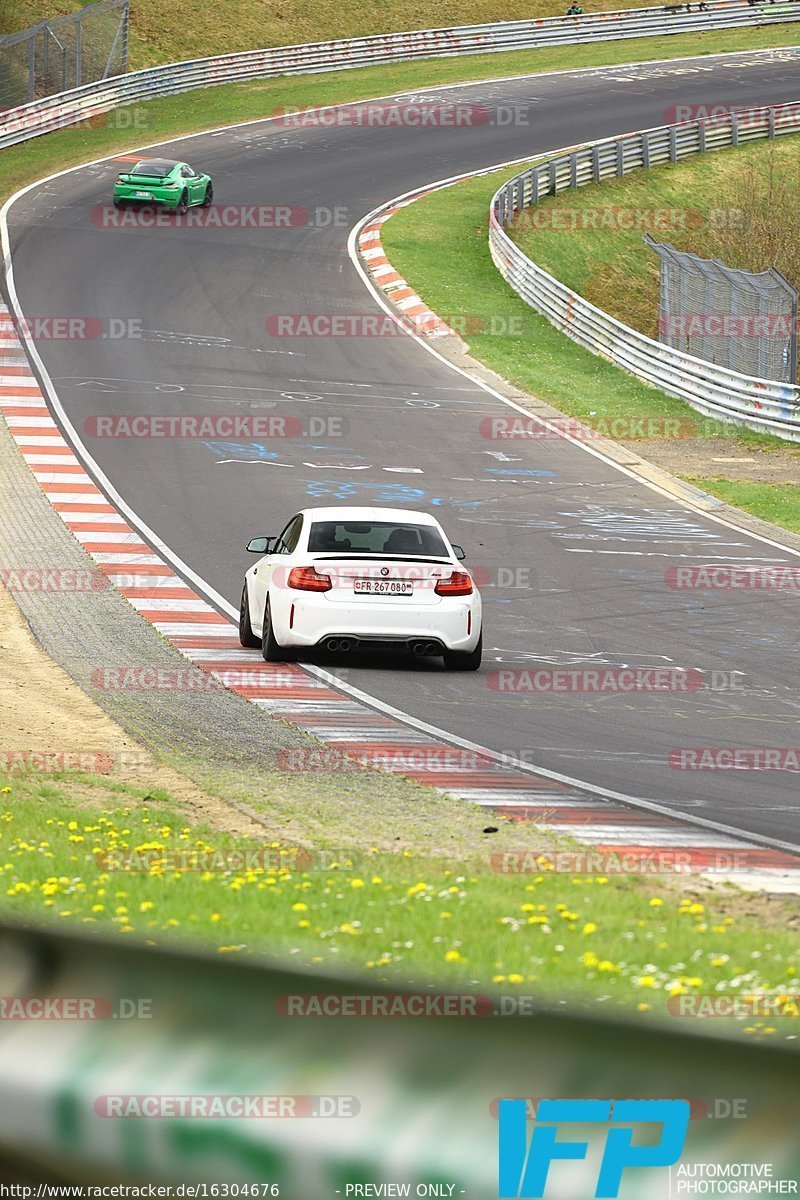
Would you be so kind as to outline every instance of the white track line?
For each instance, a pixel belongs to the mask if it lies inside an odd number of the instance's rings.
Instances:
[[[51,409],[79,457],[113,505],[172,566],[201,592],[215,608],[235,621],[238,611],[176,554],[137,514],[119,493],[88,450],[66,412],[27,327],[16,288],[8,222],[9,209],[28,192],[54,180],[92,166],[112,161],[120,154],[133,153],[209,134],[282,119],[271,117],[233,123],[124,150],[52,173],[16,191],[0,208],[0,237],[9,301],[31,362],[36,368]],[[402,723],[435,736],[445,742],[489,757],[496,763],[578,788],[597,796],[664,815],[676,821],[747,839],[760,845],[796,853],[797,847],[782,840],[748,832],[699,816],[680,813],[658,803],[611,790],[511,758],[422,721],[341,680],[320,668],[306,664],[302,669],[348,695]],[[482,175],[564,151],[558,150],[520,157],[476,172],[467,172],[409,192],[367,214],[350,232],[347,245],[352,262],[374,299],[391,316],[392,311],[372,283],[358,259],[355,243],[359,230],[386,209],[419,194]],[[637,66],[700,61],[706,64],[711,58],[768,57],[784,50],[798,51],[798,47],[785,47],[772,50],[732,52],[693,58],[645,60],[595,68],[578,68],[565,71],[532,73],[438,85],[427,90],[444,90],[455,87],[478,87],[494,83],[556,75],[578,74],[591,70],[599,74]],[[465,370],[449,362],[426,341],[404,328],[405,335],[412,337],[449,368],[525,416],[531,414]],[[643,480],[594,448],[567,436],[567,440],[654,491],[673,500],[675,496],[647,480]],[[709,519],[800,558],[800,552],[715,517],[684,501],[685,506]],[[324,110],[362,104],[406,94],[401,88],[385,96],[324,106]],[[196,632],[195,626],[160,626],[162,632],[184,629]],[[129,556],[98,556],[106,561],[122,561]],[[274,702],[255,700],[264,708]],[[69,499],[82,500],[78,493]],[[156,561],[139,557],[137,561]]]

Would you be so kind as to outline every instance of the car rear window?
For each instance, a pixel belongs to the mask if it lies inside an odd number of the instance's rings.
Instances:
[[[143,160],[136,164],[136,165],[131,173],[135,175],[141,175],[158,178],[163,178],[170,174],[176,163],[163,160]]]
[[[313,522],[309,534],[308,551],[316,553],[354,553],[370,555],[388,554],[393,555],[417,554],[426,556],[447,557],[449,552],[441,536],[435,527],[426,525],[385,522],[330,522]]]

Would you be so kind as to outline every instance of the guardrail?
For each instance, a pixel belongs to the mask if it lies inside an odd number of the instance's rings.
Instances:
[[[718,0],[701,13],[697,0],[694,5],[625,10],[587,15],[415,31],[260,50],[165,65],[123,75],[101,83],[78,88],[0,113],[0,149],[99,115],[121,105],[223,83],[347,69],[432,58],[540,48],[550,46],[800,21],[800,3],[751,5],[733,0]]]
[[[276,1196],[288,1200],[358,1196],[347,1184],[373,1184],[362,1193],[497,1200],[497,1099],[515,1097],[685,1098],[691,1101],[692,1117],[680,1163],[767,1161],[775,1180],[800,1175],[800,1146],[796,1134],[797,1055],[792,1043],[750,1044],[720,1036],[717,1020],[704,1020],[673,1002],[660,1023],[601,1016],[522,994],[465,996],[417,985],[393,992],[370,981],[249,958],[146,946],[126,938],[3,925],[0,932],[0,1176],[27,1184],[48,1182],[205,1184],[195,1196]],[[667,1170],[640,1166],[625,1175],[624,1196],[666,1196]],[[250,1193],[211,1187],[221,1183],[261,1185]],[[270,1098],[284,1099],[270,1116],[259,1111]],[[585,1196],[594,1193],[593,1173],[587,1166]],[[251,1097],[262,1102],[252,1111],[238,1102]]]
[[[738,146],[747,142],[800,131],[800,105],[789,104],[657,128],[623,137],[601,140],[576,151],[542,161],[504,184],[492,198],[489,239],[494,264],[517,294],[574,341],[669,395],[688,401],[695,409],[714,417],[794,441],[800,441],[800,387],[746,376],[687,354],[645,336],[589,302],[533,262],[506,232],[516,215],[545,197],[662,163],[675,162],[695,154]]]

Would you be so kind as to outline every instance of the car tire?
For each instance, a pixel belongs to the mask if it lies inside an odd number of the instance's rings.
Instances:
[[[482,658],[482,631],[477,644],[474,650],[470,652],[452,651],[446,651],[443,656],[445,668],[449,670],[466,671],[472,671],[480,669]]]
[[[125,202],[122,200],[114,198],[113,201],[113,205],[116,209],[120,209],[125,206]]]
[[[183,216],[188,212],[189,203],[188,198],[188,193],[184,190],[175,209],[176,215]]]
[[[210,182],[206,189],[203,201],[201,206],[206,208],[210,206],[213,200],[213,186]]]
[[[251,625],[246,583],[243,588],[240,605],[239,624],[239,637],[240,643],[243,647],[252,648],[259,648],[261,645],[261,639],[254,634]]]
[[[278,644],[275,638],[271,619],[269,599],[267,599],[263,622],[263,633],[261,641],[262,656],[266,662],[285,662],[291,658],[291,652]]]

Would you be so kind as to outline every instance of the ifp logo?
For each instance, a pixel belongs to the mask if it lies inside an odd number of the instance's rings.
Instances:
[[[683,1149],[690,1116],[690,1106],[687,1100],[618,1100],[613,1102],[606,1100],[540,1100],[530,1144],[527,1139],[527,1108],[525,1100],[501,1100],[499,1104],[499,1200],[540,1200],[544,1197],[551,1163],[558,1160],[580,1160],[586,1157],[588,1143],[584,1141],[559,1141],[556,1136],[560,1124],[610,1123],[594,1196],[596,1200],[611,1200],[618,1196],[624,1170],[629,1167],[667,1167],[677,1162]],[[634,1122],[661,1125],[660,1139],[653,1145],[633,1145]]]

